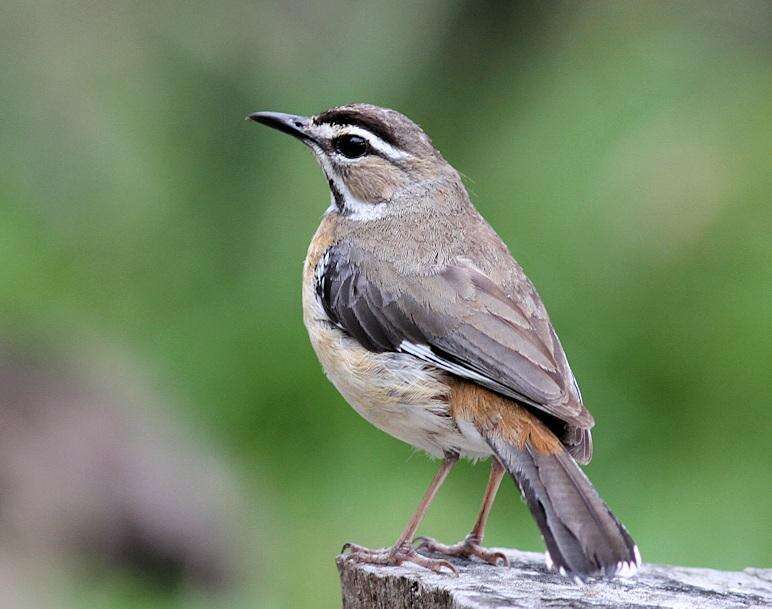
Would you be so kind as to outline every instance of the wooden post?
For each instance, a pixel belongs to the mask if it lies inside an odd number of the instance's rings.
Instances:
[[[634,579],[598,580],[581,586],[546,569],[542,554],[500,548],[509,558],[511,567],[496,567],[476,561],[452,560],[459,572],[459,577],[434,573],[408,563],[398,568],[355,564],[339,556],[337,562],[341,580],[344,609],[431,609],[564,608],[579,609],[618,608],[723,609],[772,607],[772,569],[749,568],[736,572],[662,565],[646,564]]]

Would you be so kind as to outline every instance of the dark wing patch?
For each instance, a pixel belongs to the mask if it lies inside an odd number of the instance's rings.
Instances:
[[[592,427],[592,417],[582,404],[576,383],[556,334],[533,287],[527,282],[515,296],[506,294],[484,274],[463,262],[427,276],[404,276],[384,262],[369,265],[355,264],[362,259],[345,247],[334,246],[324,256],[317,271],[317,292],[328,317],[369,350],[377,352],[405,352],[430,362],[455,375],[466,378],[542,411],[561,421],[583,428]],[[571,426],[571,434],[585,452],[589,450],[589,433],[580,433]]]

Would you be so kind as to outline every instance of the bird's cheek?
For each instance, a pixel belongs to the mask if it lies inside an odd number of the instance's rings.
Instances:
[[[405,186],[403,177],[397,174],[390,168],[383,168],[376,165],[368,168],[367,172],[350,172],[347,183],[351,194],[361,201],[376,204],[390,201],[398,190]]]

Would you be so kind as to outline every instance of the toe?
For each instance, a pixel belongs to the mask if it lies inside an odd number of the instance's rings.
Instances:
[[[454,577],[458,577],[459,575],[458,571],[454,565],[450,562],[446,560],[438,560],[432,568],[433,571],[439,572],[443,569],[448,570]]]
[[[477,555],[488,563],[495,566],[502,566],[509,567],[509,562],[507,557],[501,552],[490,552],[484,551]]]
[[[442,573],[444,569],[454,576],[458,577],[458,572],[455,566],[449,561],[441,559],[430,559],[423,557],[417,557],[417,559],[412,559],[410,560],[421,566],[437,573]]]

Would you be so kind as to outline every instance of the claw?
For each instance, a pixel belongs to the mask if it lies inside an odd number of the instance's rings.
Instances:
[[[430,566],[422,563],[417,563],[428,568],[439,573],[443,568],[448,570],[453,577],[459,577],[458,571],[454,565],[449,561],[441,559],[438,560]]]
[[[410,562],[412,562],[437,573],[441,573],[444,568],[454,577],[458,577],[459,573],[454,565],[448,561],[443,559],[427,559],[418,555],[410,559]]]

